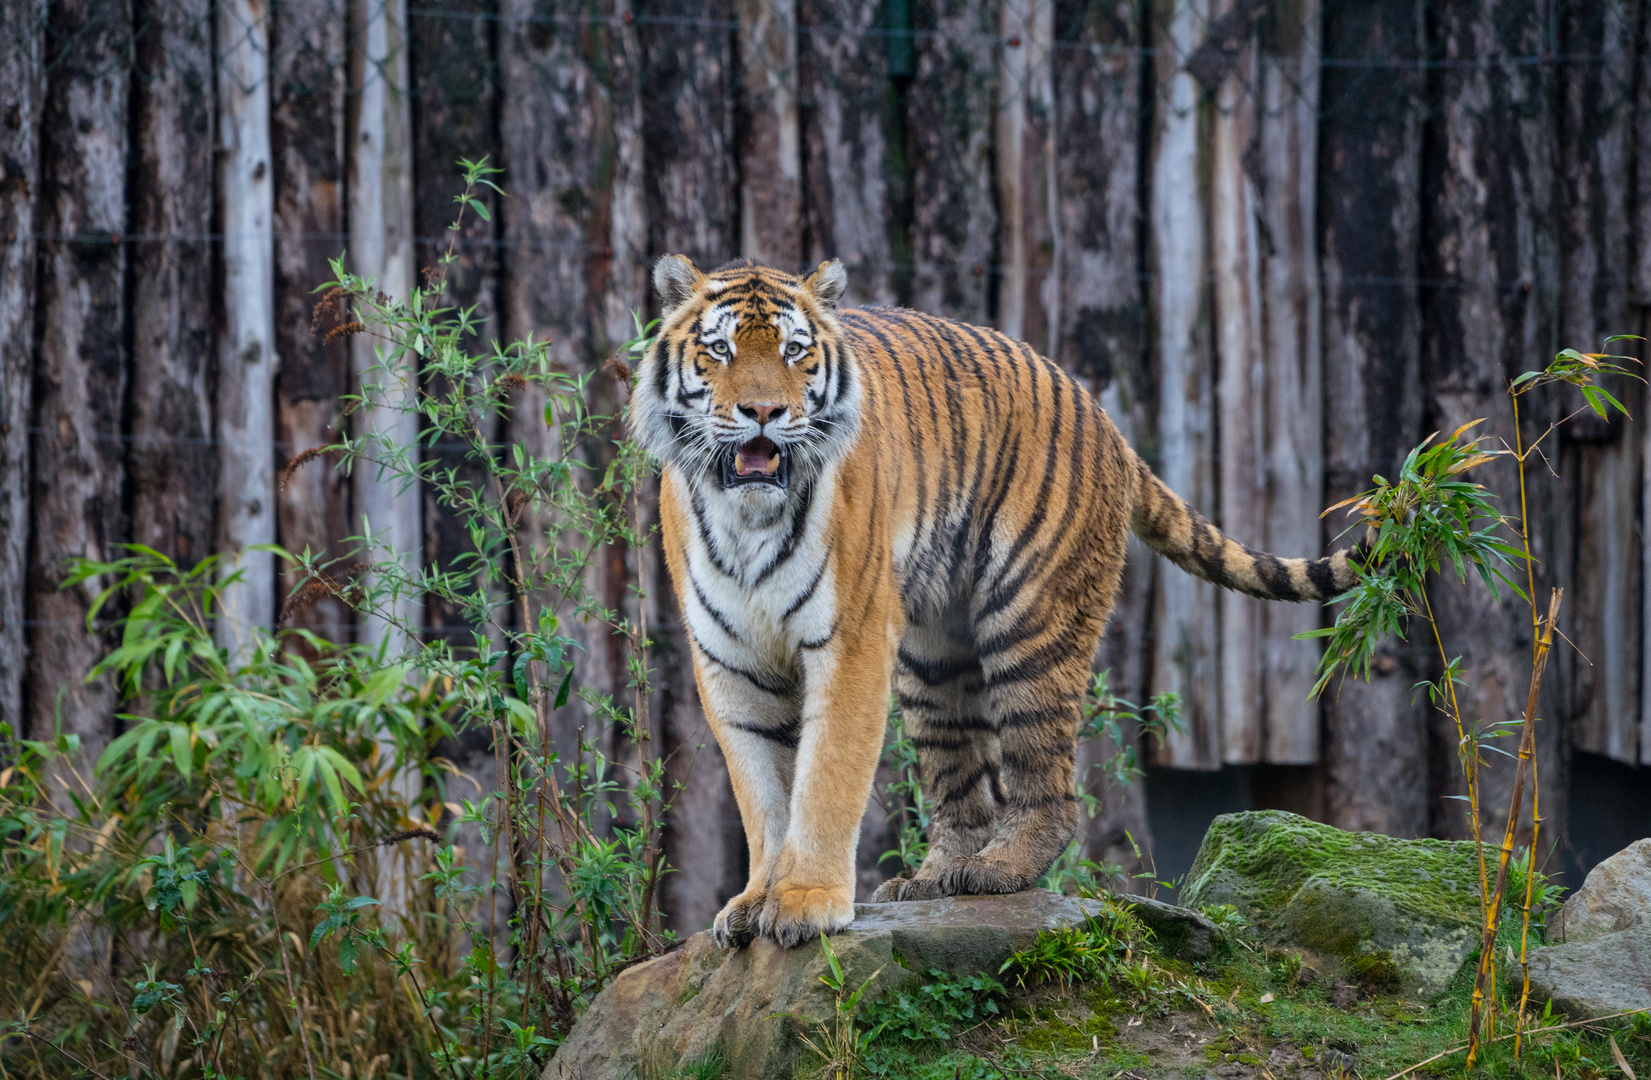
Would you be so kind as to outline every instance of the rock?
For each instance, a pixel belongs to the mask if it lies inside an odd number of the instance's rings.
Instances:
[[[1597,865],[1588,875],[1582,887],[1570,896],[1550,921],[1550,938],[1557,942],[1582,942],[1628,929],[1651,918],[1651,838],[1639,840]]]
[[[1529,960],[1532,1001],[1538,1008],[1549,999],[1555,1007],[1577,1018],[1600,1017],[1635,1009],[1651,1009],[1651,921],[1641,921],[1621,931],[1532,949]]]
[[[1211,825],[1181,891],[1181,901],[1191,908],[1230,903],[1240,911],[1264,940],[1277,945],[1298,945],[1320,955],[1334,974],[1383,989],[1435,995],[1446,990],[1467,957],[1477,949],[1479,920],[1476,859],[1473,844],[1432,840],[1403,840],[1370,833],[1349,833],[1283,811],[1254,811],[1220,816]]]
[[[683,1065],[721,1056],[728,1080],[788,1077],[813,1057],[797,1036],[834,1015],[834,999],[818,977],[828,969],[822,949],[816,943],[787,951],[764,939],[733,953],[718,948],[707,933],[699,933],[668,954],[624,971],[592,1001],[547,1067],[543,1080],[630,1080],[634,1076],[664,1076]],[[1099,903],[1033,890],[1015,894],[856,906],[856,922],[830,939],[852,990],[876,973],[867,1001],[888,990],[917,983],[930,968],[955,976],[996,972],[1011,953],[1034,945],[1039,931],[1079,924],[1102,909]]]
[[[1214,954],[1221,932],[1214,922],[1198,912],[1154,899],[1139,896],[1119,895],[1117,899],[1128,905],[1143,924],[1153,931],[1153,944],[1168,957],[1194,962],[1207,960]]]

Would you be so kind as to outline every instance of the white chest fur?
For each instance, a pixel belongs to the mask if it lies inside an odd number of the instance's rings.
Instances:
[[[783,502],[768,492],[728,490],[707,482],[672,484],[687,524],[685,559],[689,578],[681,600],[690,630],[708,659],[729,669],[746,672],[779,696],[794,696],[800,680],[802,651],[830,637],[836,612],[830,523],[836,470],[829,470],[807,489],[791,491]]]

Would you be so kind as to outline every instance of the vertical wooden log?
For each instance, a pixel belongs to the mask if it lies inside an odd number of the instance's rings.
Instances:
[[[1024,339],[1052,357],[1059,351],[1061,234],[1056,195],[1053,69],[1054,7],[1052,0],[1004,0],[999,11],[998,105],[995,116],[994,141],[998,204],[1000,209],[998,325],[1008,336]]]
[[[313,290],[331,278],[327,259],[339,256],[346,244],[343,236],[345,12],[342,0],[287,0],[273,9],[271,19],[271,135],[274,175],[275,342],[280,361],[276,387],[278,461],[340,439],[338,398],[349,390],[349,356],[344,340],[325,344],[323,333],[312,331]],[[359,519],[351,526],[349,486],[341,472],[320,460],[284,476],[278,495],[278,538],[287,551],[341,557],[346,537],[359,531]],[[348,640],[352,614],[342,602],[329,596],[290,614],[286,621],[336,641]],[[279,591],[283,597],[299,583],[289,573]]]
[[[408,296],[414,284],[412,220],[412,166],[406,0],[358,0],[353,10],[356,49],[351,59],[355,114],[349,146],[349,252],[352,271],[375,281],[379,290],[399,300]],[[382,559],[392,549],[406,573],[416,571],[420,539],[420,493],[415,489],[399,491],[400,481],[366,466],[353,471],[354,526],[373,535],[372,560]],[[417,456],[418,416],[394,409],[410,401],[411,388],[401,375],[381,367],[374,338],[360,334],[351,339],[352,366],[358,385],[380,385],[384,405],[357,412],[358,431],[377,431]],[[423,612],[417,596],[397,596],[383,616],[369,615],[362,620],[362,637],[372,646],[388,640],[390,655],[397,655],[413,644],[399,627],[421,626]]]
[[[1600,57],[1600,61],[1559,66],[1557,139],[1560,287],[1558,344],[1585,351],[1599,350],[1607,336],[1628,332],[1628,235],[1620,224],[1627,220],[1634,59],[1633,36],[1640,5],[1632,0],[1601,0],[1587,5],[1560,5],[1562,53]],[[1591,418],[1586,426],[1574,424],[1566,431],[1579,476],[1574,515],[1561,510],[1561,516],[1577,522],[1575,562],[1566,599],[1576,649],[1589,660],[1572,661],[1570,734],[1574,747],[1630,764],[1637,763],[1641,712],[1638,665],[1642,660],[1640,605],[1641,541],[1638,520],[1643,450],[1628,421],[1616,416],[1608,425]],[[1637,384],[1612,379],[1611,392],[1629,394],[1625,401],[1638,417]],[[1637,342],[1622,342],[1607,351],[1646,355]],[[1574,391],[1559,391],[1570,405],[1580,404]],[[1546,357],[1533,357],[1528,366],[1536,367]]]
[[[893,79],[910,77],[909,66],[897,72],[890,59],[909,60],[910,38],[878,32],[882,0],[801,0],[799,7],[799,120],[806,163],[802,179],[802,208],[806,231],[805,264],[812,265],[829,258],[841,259],[848,273],[847,304],[893,304],[899,301],[895,264],[905,259],[901,208],[906,200],[905,149],[899,90]]]
[[[504,329],[495,324],[499,262],[494,230],[499,217],[498,199],[490,189],[481,188],[476,196],[491,211],[489,220],[466,208],[462,228],[456,238],[449,228],[460,212],[453,199],[463,187],[459,159],[499,162],[496,63],[493,46],[495,6],[488,0],[466,0],[434,12],[413,12],[409,38],[417,108],[414,114],[414,224],[416,264],[421,274],[438,267],[451,242],[455,261],[446,266],[444,304],[474,309],[479,332],[464,342],[465,349],[487,355]],[[457,513],[438,502],[433,488],[423,490],[423,548],[427,567],[456,569],[455,559],[472,549],[471,537]],[[470,649],[474,641],[460,614],[433,596],[427,601],[426,621],[430,636],[450,640],[458,648]],[[447,469],[485,490],[485,475],[460,446],[441,440],[424,451]],[[492,767],[490,746],[477,744],[463,771]],[[426,386],[426,392],[445,394],[445,386]]]
[[[1211,172],[1209,218],[1215,349],[1218,360],[1216,400],[1218,524],[1228,534],[1259,547],[1266,528],[1266,372],[1263,341],[1260,230],[1262,226],[1261,186],[1271,178],[1259,174],[1274,162],[1260,162],[1260,64],[1248,6],[1216,0],[1218,8],[1210,42],[1193,59],[1195,68],[1215,96],[1210,145]],[[1217,598],[1220,638],[1219,667],[1220,695],[1214,712],[1221,734],[1222,762],[1247,765],[1261,760],[1264,735],[1262,708],[1264,615],[1259,601],[1221,592]]]
[[[1422,117],[1425,104],[1423,13],[1420,3],[1359,6],[1334,4],[1324,10],[1324,55],[1337,60],[1367,57],[1371,67],[1326,66],[1319,151],[1323,293],[1325,505],[1369,489],[1374,473],[1392,477],[1402,458],[1424,435],[1419,367],[1420,323],[1416,276],[1420,219]],[[1376,657],[1370,683],[1346,680],[1323,697],[1327,739],[1324,755],[1330,824],[1412,838],[1428,834],[1428,706],[1410,688],[1430,670],[1422,641],[1410,646],[1396,642]],[[1322,542],[1326,551],[1358,538],[1341,536],[1349,521],[1339,513],[1323,521]]]
[[[994,44],[999,28],[998,1],[928,0],[914,4],[916,71],[909,90],[908,117],[913,165],[912,278],[910,304],[921,311],[984,325],[991,319],[989,279],[993,269],[993,241],[998,221],[993,188],[992,140],[996,77]]]
[[[641,164],[638,147],[638,55],[634,32],[624,28],[619,7],[605,7],[596,22],[585,22],[587,9],[570,6],[553,11],[526,3],[507,8],[503,66],[506,90],[501,124],[512,195],[503,208],[507,241],[522,255],[507,277],[510,337],[550,340],[554,361],[573,372],[596,372],[621,340],[634,332],[625,308],[644,306],[641,280],[646,264],[640,207]],[[584,639],[575,663],[577,684],[620,695],[626,686],[622,644],[600,623],[568,620],[568,632]],[[511,441],[540,456],[561,453],[556,434],[545,429],[543,395],[531,390],[518,401],[511,422]],[[610,607],[624,608],[631,571],[619,553],[604,552],[590,572],[587,587]],[[556,720],[558,745],[571,756],[581,727],[589,726],[586,739],[595,739],[595,714],[572,702]],[[600,376],[593,385],[594,404],[602,413],[617,410],[612,381]],[[539,551],[558,542],[552,521],[532,522],[532,542]]]
[[[1449,432],[1461,424],[1485,417],[1489,433],[1510,433],[1512,420],[1506,379],[1554,353],[1557,266],[1552,229],[1554,165],[1548,69],[1494,58],[1540,55],[1546,47],[1542,14],[1529,5],[1479,0],[1430,5],[1430,53],[1439,60],[1431,89],[1436,96],[1425,138],[1423,172],[1433,186],[1425,205],[1422,279],[1445,283],[1423,296],[1422,370],[1431,402],[1425,428]],[[1498,604],[1476,579],[1462,585],[1447,573],[1438,580],[1431,595],[1448,656],[1463,656],[1461,705],[1466,723],[1509,721],[1522,715],[1529,681],[1530,617],[1524,602],[1505,593]],[[1513,768],[1496,754],[1481,771],[1482,826],[1496,836],[1505,822]],[[1563,836],[1563,786],[1559,782],[1556,724],[1539,727],[1538,749],[1545,814]],[[1435,716],[1436,773],[1444,792],[1464,793],[1453,725]],[[1517,497],[1516,467],[1504,458],[1475,470],[1472,476],[1506,500]],[[1433,835],[1458,838],[1467,835],[1462,803],[1434,801]],[[1533,525],[1538,559],[1548,568],[1551,530]],[[1540,594],[1557,581],[1539,570]],[[1527,473],[1540,484],[1543,466],[1533,461]]]
[[[1141,453],[1155,458],[1156,386],[1144,337],[1146,299],[1139,246],[1142,156],[1140,152],[1142,59],[1137,8],[1092,0],[1059,0],[1053,11],[1054,164],[1061,245],[1058,347],[1051,354],[1066,369],[1086,381],[1125,436]],[[1156,556],[1132,539],[1114,612],[1101,643],[1096,667],[1109,670],[1114,693],[1138,703],[1148,696],[1149,615]],[[1094,779],[1090,788],[1103,799],[1085,840],[1086,857],[1119,865],[1130,875],[1140,871],[1130,840],[1151,848],[1142,782],[1118,789]],[[1080,770],[1101,763],[1117,749],[1111,745],[1089,744],[1080,750]]]
[[[1651,308],[1651,18],[1641,16],[1635,38],[1635,80],[1631,160],[1633,186],[1631,190],[1629,296],[1643,327],[1647,326],[1647,308]],[[1645,685],[1643,672],[1651,670],[1651,590],[1642,589],[1641,721],[1639,735],[1639,763],[1651,765],[1651,686]],[[1641,521],[1651,521],[1651,428],[1641,434],[1642,452],[1641,470],[1642,478]],[[1643,543],[1641,582],[1651,581],[1651,543]],[[1647,329],[1635,331],[1645,335]]]
[[[59,591],[68,557],[116,558],[129,533],[122,503],[121,407],[126,391],[127,359],[124,344],[126,247],[118,241],[124,230],[131,10],[123,0],[70,0],[50,7],[45,57],[47,86],[41,122],[39,225],[40,272],[35,311],[35,370],[32,463],[33,536],[30,555],[28,617],[31,621],[27,698],[29,737],[49,740],[58,729],[81,737],[82,763],[90,765],[115,731],[116,693],[106,678],[89,684],[81,680],[103,653],[103,642],[86,632],[85,615],[102,582],[94,579],[70,591]]]
[[[218,374],[219,506],[218,549],[236,558],[225,566],[240,570],[241,580],[224,589],[217,635],[221,647],[244,648],[253,627],[272,627],[276,617],[275,570],[270,554],[241,549],[275,541],[273,380],[274,376],[273,181],[271,170],[267,9],[262,0],[227,0],[216,7],[216,31],[222,50],[218,73],[224,236],[224,314]]]
[[[738,223],[733,196],[738,174],[733,155],[733,40],[725,27],[733,12],[722,0],[706,0],[687,6],[652,0],[639,6],[642,65],[640,103],[646,170],[647,241],[649,254],[679,252],[712,266],[738,250]],[[705,928],[725,900],[744,886],[746,849],[724,766],[700,711],[677,600],[671,592],[658,547],[645,573],[658,615],[654,633],[659,719],[672,785],[680,784],[666,837],[667,859],[672,866],[701,868],[697,872],[673,875],[664,882],[663,895],[672,925],[683,931]]]
[[[1260,539],[1268,550],[1294,556],[1318,554],[1323,487],[1323,399],[1322,298],[1316,238],[1321,9],[1319,0],[1294,0],[1272,6],[1259,34],[1261,131],[1258,150],[1265,178],[1258,208],[1262,233],[1260,287],[1266,404],[1262,414],[1266,528]],[[1263,607],[1259,669],[1262,673],[1263,760],[1275,764],[1314,764],[1320,759],[1319,710],[1309,698],[1319,648],[1294,636],[1322,625],[1325,615],[1317,605],[1270,604]]]
[[[213,348],[212,269],[213,191],[206,181],[214,167],[211,13],[207,0],[142,0],[134,5],[136,35],[132,91],[133,133],[129,210],[131,232],[144,238],[131,248],[132,372],[130,471],[134,541],[153,547],[188,567],[213,549],[213,504],[201,494],[216,489],[215,457],[208,444],[213,430],[209,379]]]
[[[40,126],[45,86],[43,63],[45,8],[38,0],[6,0],[0,4],[0,39],[11,44],[0,57],[0,721],[10,725],[16,735],[24,735],[24,692],[28,634],[24,622],[30,527],[30,427],[32,422],[36,264],[37,193],[40,181]]]
[[[801,154],[798,113],[797,0],[736,0],[742,94],[740,114],[743,121],[739,147],[740,166],[741,252],[744,257],[789,270],[802,269]]]
[[[1175,491],[1206,514],[1214,512],[1211,327],[1207,283],[1210,272],[1202,190],[1209,163],[1199,130],[1207,107],[1197,80],[1186,64],[1201,44],[1210,12],[1204,0],[1153,7],[1156,101],[1151,147],[1151,249],[1154,278],[1153,307],[1161,359],[1158,423],[1160,476]],[[1216,588],[1181,572],[1168,570],[1160,575],[1152,622],[1157,629],[1152,684],[1155,690],[1176,690],[1182,696],[1184,731],[1171,734],[1155,758],[1160,764],[1184,768],[1218,769],[1221,759],[1220,695]]]
[[[736,204],[739,177],[734,155],[734,69],[731,0],[695,0],[691,4],[646,0],[636,4],[643,61],[642,92],[643,142],[646,148],[646,204],[649,254],[682,253],[700,265],[716,265],[738,252],[739,225]]]

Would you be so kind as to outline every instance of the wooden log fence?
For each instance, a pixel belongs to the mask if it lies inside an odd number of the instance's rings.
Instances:
[[[109,643],[84,629],[89,590],[59,591],[63,560],[141,541],[187,562],[259,542],[327,552],[366,528],[439,564],[465,541],[430,498],[311,467],[276,485],[283,460],[380,418],[342,415],[337,398],[371,377],[371,345],[324,342],[310,332],[312,293],[336,255],[398,293],[445,248],[459,157],[491,156],[507,191],[458,235],[451,285],[497,336],[549,338],[558,364],[595,372],[651,306],[649,260],[676,251],[710,265],[741,255],[796,269],[843,258],[852,303],[902,303],[1021,336],[1086,382],[1169,484],[1242,541],[1285,553],[1316,553],[1342,528],[1317,512],[1389,470],[1426,433],[1486,415],[1503,432],[1511,422],[1503,381],[1563,348],[1644,330],[1651,299],[1651,19],[1646,0],[1449,0],[1427,5],[1288,0],[445,0],[0,0],[0,716],[19,735],[77,732],[91,755],[119,731],[112,688],[79,680]],[[1430,650],[1398,642],[1377,656],[1374,679],[1309,702],[1322,608],[1263,606],[1162,567],[1137,546],[1098,660],[1126,698],[1179,690],[1187,725],[1152,756],[1157,768],[1294,767],[1297,802],[1337,825],[1409,835],[1461,836],[1454,735],[1409,690],[1439,668]],[[1579,650],[1555,660],[1539,739],[1545,807],[1563,836],[1566,764],[1573,751],[1651,765],[1646,515],[1651,482],[1638,390],[1628,390],[1633,423],[1578,423],[1527,469],[1542,579],[1571,589],[1562,628]],[[657,730],[683,788],[671,816],[666,903],[677,926],[698,927],[744,879],[743,837],[718,756],[701,717],[659,553],[614,551],[593,568],[592,589],[615,605],[641,586],[655,640]],[[1516,716],[1530,631],[1520,605],[1442,582],[1437,599],[1452,650],[1466,655],[1473,717]],[[1133,865],[1129,837],[1148,842],[1150,784],[1109,791],[1086,839],[1089,854]],[[225,626],[272,624],[292,583],[267,557],[247,557]],[[377,641],[387,630],[325,599],[290,620],[335,637]],[[579,661],[581,681],[618,690],[627,678],[617,643],[590,638]],[[864,883],[892,841],[875,800],[863,826]],[[505,437],[534,453],[549,446],[532,401]],[[432,635],[451,631],[451,611],[400,610]],[[451,748],[485,781],[486,746]],[[1498,803],[1512,770],[1490,768],[1486,802]],[[1482,470],[1504,492],[1518,475],[1505,460]],[[602,375],[592,391],[615,407],[622,390]]]

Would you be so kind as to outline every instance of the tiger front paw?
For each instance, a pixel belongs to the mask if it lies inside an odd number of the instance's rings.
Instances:
[[[756,920],[758,932],[789,949],[845,928],[852,923],[854,916],[852,890],[846,887],[820,887],[782,881],[769,888]]]
[[[748,890],[731,899],[715,918],[712,929],[714,941],[723,949],[737,949],[747,945],[758,935],[758,915],[767,895],[763,890]]]

